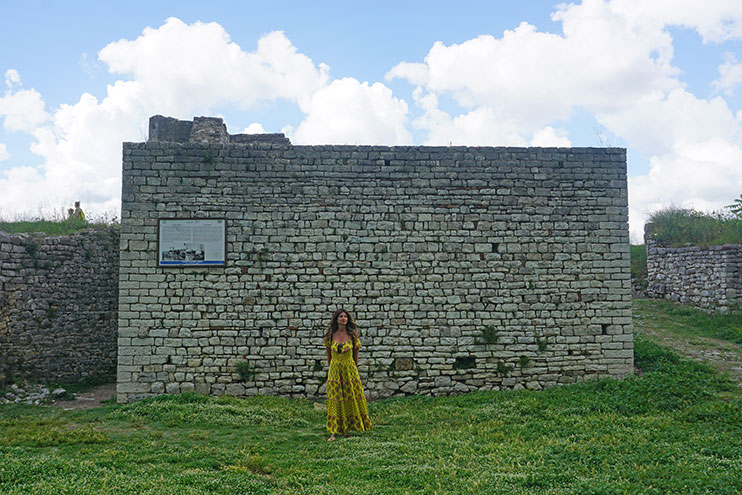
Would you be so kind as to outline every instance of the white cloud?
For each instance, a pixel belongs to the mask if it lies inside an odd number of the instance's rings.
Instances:
[[[307,101],[315,91],[324,85],[328,78],[328,67],[322,64],[317,68],[310,58],[300,53],[282,32],[271,32],[259,39],[256,52],[247,52],[231,40],[224,28],[215,22],[186,24],[176,18],[168,18],[162,27],[145,29],[140,37],[134,40],[122,40],[109,44],[99,52],[99,59],[106,63],[112,73],[130,75],[146,90],[142,96],[162,114],[185,118],[220,104],[228,104],[246,108],[266,99],[284,98],[302,103]]]
[[[649,174],[630,178],[629,187],[631,237],[633,242],[640,242],[643,237],[643,225],[648,215],[655,210],[671,205],[708,211],[719,210],[733,201],[742,190],[742,146],[719,138],[713,138],[702,142],[679,142],[670,153],[652,158],[652,167]]]
[[[118,82],[108,88],[108,95],[100,102],[90,94],[83,94],[78,102],[72,105],[63,104],[54,114],[49,124],[34,129],[30,132],[35,139],[30,150],[44,159],[43,167],[39,170],[32,167],[16,167],[7,172],[7,177],[0,180],[0,189],[8,192],[0,198],[0,209],[27,212],[35,212],[39,204],[54,207],[63,207],[75,200],[82,200],[87,211],[108,212],[117,210],[120,203],[120,187],[121,147],[124,140],[142,140],[141,122],[147,117],[144,111],[137,103],[135,83]]]
[[[35,167],[19,166],[6,171],[0,172],[0,190],[4,191],[0,197],[0,220],[13,220],[18,214],[36,214],[41,205],[48,205],[48,199],[43,189],[38,186],[44,180]]]
[[[8,159],[12,156],[11,155],[7,150],[6,144],[0,143],[0,161],[3,161]]]
[[[742,3],[738,0],[711,0],[703,2],[696,0],[614,0],[609,3],[609,7],[617,14],[624,16],[634,25],[646,24],[664,26],[674,25],[687,27],[696,30],[705,42],[721,42],[734,39],[742,39]],[[591,0],[594,2],[602,0]]]
[[[717,137],[736,142],[741,131],[739,122],[725,101],[719,97],[706,100],[695,96],[684,89],[675,89],[663,95],[649,94],[632,104],[610,112],[595,114],[598,121],[612,132],[626,140],[630,146],[649,156],[660,156],[672,152],[678,142],[701,142]]]
[[[252,123],[241,132],[244,134],[262,134],[266,133],[265,129],[263,128],[262,124],[255,122],[256,123]]]
[[[504,121],[498,113],[490,107],[478,107],[465,114],[453,117],[438,107],[438,99],[435,93],[425,93],[419,86],[413,94],[416,104],[426,112],[412,123],[418,128],[428,132],[426,144],[439,146],[454,145],[527,146],[527,141],[522,138],[516,126]]]
[[[100,64],[95,60],[90,60],[88,54],[83,52],[80,56],[78,60],[78,66],[91,78],[96,78],[102,71]]]
[[[49,114],[45,110],[45,104],[40,94],[35,89],[14,91],[15,86],[20,86],[22,83],[20,75],[16,69],[8,69],[5,73],[5,78],[7,89],[3,97],[0,97],[0,118],[4,118],[4,127],[9,130],[14,131],[31,131],[49,118]]]
[[[362,83],[352,78],[345,78],[335,81],[314,93],[308,103],[301,106],[307,115],[293,134],[292,139],[298,144],[412,144],[412,137],[405,125],[408,110],[406,102],[393,97],[391,89],[380,83],[369,84],[366,82]]]
[[[537,147],[570,147],[572,146],[571,142],[567,136],[567,132],[562,129],[557,130],[550,126],[546,126],[534,134],[530,144]]]
[[[719,66],[719,78],[713,81],[712,84],[718,91],[722,91],[727,94],[731,94],[735,87],[742,84],[742,63],[738,62],[734,54],[730,53],[727,53],[725,62]]]
[[[400,63],[387,74],[387,78],[405,78],[431,92],[438,94],[450,93],[459,104],[468,109],[487,107],[500,125],[519,132],[524,138],[553,122],[568,120],[575,108],[581,107],[593,112],[608,112],[625,107],[651,94],[663,94],[682,85],[672,77],[679,73],[670,63],[672,52],[671,37],[659,29],[637,28],[614,14],[602,2],[589,2],[580,6],[571,5],[554,17],[563,23],[564,35],[537,32],[534,26],[523,23],[514,30],[505,31],[502,38],[484,35],[460,44],[447,46],[437,41],[426,56],[424,64]]]
[[[18,71],[14,69],[8,69],[5,73],[5,77],[6,85],[8,89],[12,90],[14,85],[20,85],[21,81],[20,75]]]

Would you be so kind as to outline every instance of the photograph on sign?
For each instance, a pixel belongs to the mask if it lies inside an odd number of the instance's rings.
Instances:
[[[214,266],[224,265],[226,260],[226,220],[222,219],[215,220],[207,219],[159,219],[158,249],[158,265],[163,266],[201,266],[205,265]]]

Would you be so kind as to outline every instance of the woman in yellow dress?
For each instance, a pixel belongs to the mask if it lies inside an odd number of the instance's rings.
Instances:
[[[343,309],[339,309],[334,313],[322,340],[326,348],[329,369],[326,389],[327,393],[327,429],[331,435],[327,441],[333,441],[338,434],[346,435],[350,431],[366,431],[371,429],[371,425],[366,400],[358,371],[358,354],[361,344],[358,335],[357,326],[350,313]]]

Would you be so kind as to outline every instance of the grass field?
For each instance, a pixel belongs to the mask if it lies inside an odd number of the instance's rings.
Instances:
[[[157,494],[328,493],[626,494],[738,494],[742,492],[742,402],[739,388],[710,368],[685,359],[637,334],[635,349],[636,363],[643,374],[623,381],[606,380],[540,391],[480,392],[448,398],[412,397],[390,399],[369,403],[374,429],[368,433],[327,443],[323,415],[310,401],[265,397],[242,399],[193,395],[166,396],[121,406],[113,404],[87,411],[70,411],[34,406],[0,406],[0,494],[145,493]],[[664,311],[658,304],[652,314]]]

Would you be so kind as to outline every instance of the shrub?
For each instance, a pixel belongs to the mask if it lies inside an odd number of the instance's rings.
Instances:
[[[237,373],[240,377],[242,381],[249,381],[256,371],[253,369],[248,361],[240,361],[235,364],[235,368]]]
[[[675,247],[690,244],[701,246],[718,245],[730,243],[737,244],[742,244],[742,220],[737,219],[731,212],[702,213],[691,209],[685,209],[674,207],[669,207],[655,212],[650,215],[648,221],[652,226],[648,233],[656,241],[662,244]]]
[[[482,335],[484,343],[489,344],[493,344],[497,342],[498,337],[497,333],[497,329],[493,326],[486,326],[482,331]]]
[[[727,206],[736,217],[740,220],[742,220],[742,195],[741,193],[739,198],[734,200],[733,204]]]

